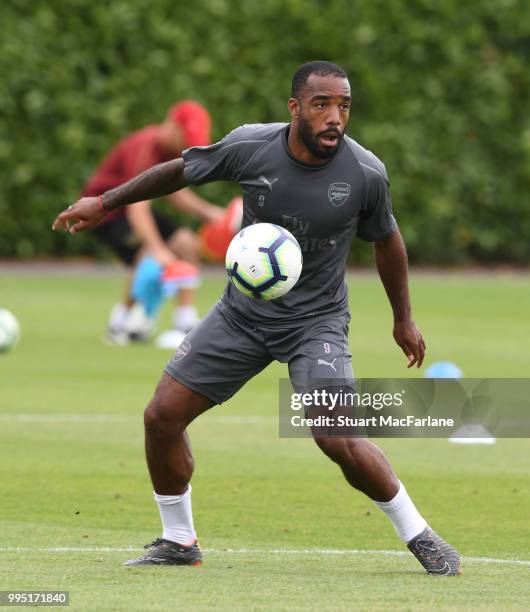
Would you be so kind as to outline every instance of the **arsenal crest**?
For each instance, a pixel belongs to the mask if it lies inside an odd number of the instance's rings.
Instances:
[[[345,203],[348,198],[350,194],[350,186],[348,183],[340,182],[336,182],[331,184],[328,190],[328,198],[330,202],[333,206],[338,207]]]

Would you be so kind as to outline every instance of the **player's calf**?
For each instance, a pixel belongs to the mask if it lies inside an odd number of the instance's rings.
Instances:
[[[394,497],[399,487],[399,482],[393,472],[389,463],[381,449],[371,442],[363,438],[345,438],[318,436],[314,440],[321,450],[333,461],[338,464],[349,484],[374,500],[388,500]]]
[[[194,461],[186,428],[192,420],[211,406],[212,402],[169,376],[164,374],[144,414],[146,456],[154,491],[154,496],[159,509],[162,525],[162,536],[146,547],[147,551],[143,556],[129,561],[126,565],[199,565],[202,559],[202,555],[196,543],[196,532],[193,524],[190,481],[193,473]]]
[[[198,416],[213,404],[210,400],[196,393],[164,373],[152,399],[144,413],[146,457],[154,489],[160,495],[179,495],[185,492],[193,472],[194,462],[186,427]]]

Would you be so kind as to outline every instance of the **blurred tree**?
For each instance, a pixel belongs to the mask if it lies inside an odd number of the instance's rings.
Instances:
[[[70,240],[48,230],[55,213],[77,196],[82,185],[109,147],[128,132],[160,119],[173,101],[191,96],[206,104],[214,116],[214,133],[217,138],[241,123],[288,120],[286,106],[292,72],[301,62],[322,58],[341,64],[350,74],[354,100],[349,133],[385,161],[391,179],[395,211],[407,241],[411,259],[417,262],[530,261],[529,181],[530,177],[530,12],[526,0],[498,0],[494,3],[423,0],[396,2],[389,0],[265,0],[236,3],[225,0],[196,0],[192,4],[170,0],[115,0],[106,3],[83,0],[37,2],[5,0],[0,6],[0,255],[26,257],[38,254],[97,254],[100,247],[89,235]],[[202,188],[207,196],[223,202],[235,191],[231,186],[217,184]],[[352,250],[354,261],[371,258],[370,248],[355,241]]]

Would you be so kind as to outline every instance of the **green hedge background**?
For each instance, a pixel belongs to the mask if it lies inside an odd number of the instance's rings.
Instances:
[[[25,1],[3,0],[0,9],[0,256],[102,254],[96,239],[86,234],[73,240],[50,231],[50,222],[59,210],[76,199],[82,185],[109,147],[130,131],[162,119],[168,105],[179,99],[193,97],[205,103],[212,112],[216,139],[241,123],[288,120],[286,106],[292,73],[301,62],[324,58],[342,65],[350,75],[354,100],[349,133],[385,161],[391,180],[395,212],[408,245],[411,261],[427,263],[530,262],[530,215],[529,208],[530,164],[530,9],[527,0],[496,0],[492,2],[463,2],[459,0],[329,0],[196,0],[190,3],[173,0],[69,0]],[[222,203],[235,191],[233,187],[219,184],[204,187],[201,193]],[[353,244],[353,258],[362,261],[370,257],[370,247]]]

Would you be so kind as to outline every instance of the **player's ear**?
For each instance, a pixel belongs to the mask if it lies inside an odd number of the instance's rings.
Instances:
[[[300,110],[300,106],[299,101],[295,98],[290,98],[288,102],[288,107],[291,117],[294,119],[298,117]]]

